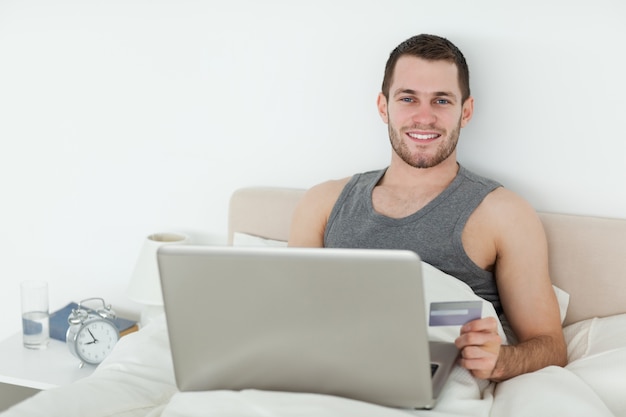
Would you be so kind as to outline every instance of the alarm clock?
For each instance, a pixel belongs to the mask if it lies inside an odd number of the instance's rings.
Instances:
[[[100,298],[90,298],[82,301],[78,304],[77,308],[73,309],[68,318],[69,327],[66,334],[66,343],[71,353],[81,361],[79,367],[82,367],[84,363],[96,365],[102,362],[111,352],[119,339],[119,332],[113,321],[115,318],[115,314],[111,309],[110,305],[106,305],[104,299]],[[103,305],[96,310],[85,308],[84,304],[92,301],[100,301]]]

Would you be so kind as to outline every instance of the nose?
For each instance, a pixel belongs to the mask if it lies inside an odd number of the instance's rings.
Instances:
[[[412,120],[414,124],[418,125],[422,125],[429,126],[434,125],[437,120],[435,112],[431,105],[427,103],[421,103],[415,107],[412,116]]]

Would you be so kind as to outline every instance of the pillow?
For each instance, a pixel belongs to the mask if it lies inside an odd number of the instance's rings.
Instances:
[[[619,314],[601,318],[596,317],[578,322],[570,325],[564,328],[564,334],[568,348],[568,359],[570,363],[574,362],[587,356],[599,355],[613,350],[626,348],[626,314]]]
[[[593,319],[589,334],[589,353],[590,355],[603,353],[610,350],[621,349],[626,348],[626,314],[618,314],[616,315]]]
[[[589,334],[592,323],[595,318],[574,323],[563,328],[563,333],[567,347],[568,359],[568,363],[573,362],[585,356],[589,353]]]
[[[598,394],[615,415],[626,415],[626,398],[623,394],[626,390],[626,345],[626,313],[612,316],[589,319],[567,327],[577,326],[586,331],[580,331],[581,337],[576,341],[586,348],[580,357],[570,357],[570,362],[565,368],[579,377]]]
[[[570,298],[569,294],[565,291],[554,285],[552,285],[554,291],[556,296],[559,307],[560,313],[561,325],[564,321],[566,316]]]

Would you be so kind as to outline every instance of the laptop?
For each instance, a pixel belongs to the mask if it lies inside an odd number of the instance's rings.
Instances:
[[[298,248],[219,247],[183,245],[166,245],[160,248],[157,255],[176,382],[180,391],[229,390],[251,389],[328,394],[394,407],[407,408],[432,408],[454,365],[459,352],[452,343],[429,343],[419,257],[414,252],[393,250]]]

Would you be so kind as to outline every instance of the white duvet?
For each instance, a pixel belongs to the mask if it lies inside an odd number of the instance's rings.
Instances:
[[[591,417],[626,416],[626,314],[602,319],[594,319],[575,324],[565,329],[570,363],[564,368],[550,367],[497,384],[476,380],[465,370],[457,366],[451,375],[434,410],[400,410],[328,395],[260,391],[256,390],[183,393],[176,390],[164,316],[156,319],[140,331],[122,338],[113,352],[91,376],[70,385],[44,391],[4,412],[0,417],[23,417],[40,416],[57,417],[182,417],[211,416],[264,417],[355,416],[398,417],[410,415],[440,417],[458,416],[531,417],[546,416]],[[462,300],[477,298],[468,286],[425,264],[424,282],[429,301]],[[431,340],[454,340],[459,328],[431,328]],[[491,304],[484,302],[483,315],[496,315]]]

